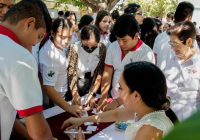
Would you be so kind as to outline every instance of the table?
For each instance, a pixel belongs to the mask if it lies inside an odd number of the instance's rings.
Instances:
[[[111,124],[111,125],[104,129],[100,131],[96,134],[87,140],[121,140],[125,139],[124,136],[124,131],[120,130],[117,130],[114,125],[115,124]],[[53,107],[43,111],[43,113],[46,119],[50,118],[51,117],[55,116],[64,112],[65,112],[64,110],[57,106]],[[87,96],[86,94],[84,97],[81,97],[82,105],[83,105]],[[97,100],[100,96],[101,95],[97,95]],[[22,122],[24,122],[24,119],[21,119]]]

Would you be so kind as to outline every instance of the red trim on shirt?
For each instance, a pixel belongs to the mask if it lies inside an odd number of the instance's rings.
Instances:
[[[0,26],[0,34],[7,36],[17,43],[18,45],[19,43],[18,39],[14,33],[7,28],[1,25]]]
[[[121,62],[123,60],[125,56],[122,50],[121,46],[120,45],[121,53]]]
[[[109,33],[107,32],[103,33],[99,33],[102,35],[107,35]]]
[[[157,53],[154,53],[155,56],[157,56]]]
[[[38,105],[40,106],[37,106],[23,110],[17,110],[18,113],[20,117],[23,117],[31,115],[36,113],[44,111],[43,110],[43,109],[42,105]]]
[[[140,48],[140,47],[143,43],[143,41],[142,41],[139,39],[138,38],[138,43],[137,44],[132,51],[132,52],[135,51]],[[123,60],[125,56],[122,50],[121,46],[120,45],[121,53],[121,62]]]
[[[109,65],[105,63],[104,62],[105,66],[112,68],[114,67],[111,65]]]
[[[134,48],[132,51],[132,52],[135,51],[140,48],[140,46],[144,43],[139,39],[138,38],[138,43]]]

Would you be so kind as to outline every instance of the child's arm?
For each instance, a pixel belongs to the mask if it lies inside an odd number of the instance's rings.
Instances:
[[[16,118],[13,126],[13,131],[21,135],[27,139],[28,140],[32,140],[32,139],[29,135],[27,131],[27,128],[21,123],[23,122],[21,122],[17,119]]]

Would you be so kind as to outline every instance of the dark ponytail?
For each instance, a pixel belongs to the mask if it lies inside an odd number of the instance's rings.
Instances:
[[[167,88],[165,77],[161,70],[158,67],[151,63],[143,61],[139,62],[136,62],[126,65],[124,69],[123,76],[124,79],[132,94],[135,90],[136,91],[140,94],[142,99],[147,106],[160,110],[165,110],[167,115],[173,123],[177,121],[178,121],[178,119],[175,114],[170,108],[170,104],[171,102],[169,97],[167,97],[166,98]]]
[[[55,20],[52,26],[51,31],[53,31],[53,34],[56,34],[57,33],[59,28],[66,29],[72,28],[72,23],[67,19],[65,19],[61,17],[62,18],[59,18],[55,19]],[[42,48],[49,39],[50,35],[51,37],[51,32],[47,33],[47,34],[41,42],[39,48],[39,50]]]

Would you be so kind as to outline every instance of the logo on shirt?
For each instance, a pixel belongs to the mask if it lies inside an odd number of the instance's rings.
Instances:
[[[55,71],[52,69],[47,71],[47,75],[49,78],[53,78],[55,74]]]
[[[194,69],[192,71],[194,74],[198,71]]]

